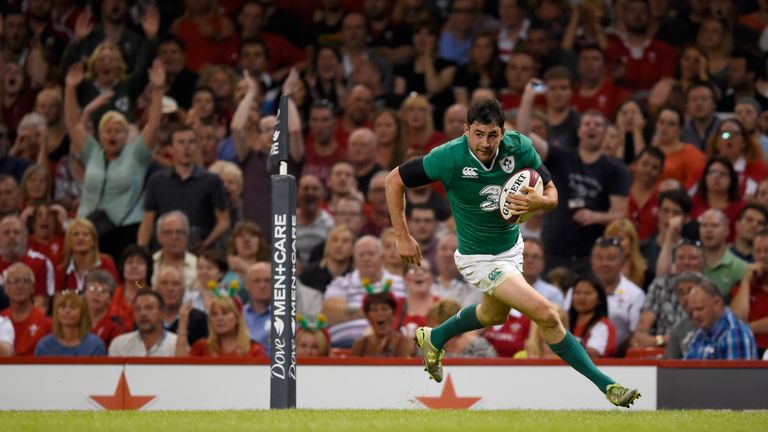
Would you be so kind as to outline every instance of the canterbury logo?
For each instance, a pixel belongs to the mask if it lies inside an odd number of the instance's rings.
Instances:
[[[477,178],[478,176],[477,172],[477,168],[469,167],[464,167],[462,171],[462,177],[465,178]]]

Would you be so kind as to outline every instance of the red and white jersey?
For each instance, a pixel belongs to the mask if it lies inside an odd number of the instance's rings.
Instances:
[[[55,293],[55,272],[53,264],[50,259],[43,254],[35,250],[28,248],[22,258],[17,261],[7,261],[0,256],[0,273],[3,273],[2,277],[4,281],[4,273],[6,269],[16,262],[22,262],[32,269],[35,279],[35,296],[47,296],[52,297]]]

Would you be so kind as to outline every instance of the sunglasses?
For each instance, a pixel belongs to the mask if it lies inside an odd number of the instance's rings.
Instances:
[[[607,236],[601,236],[595,241],[595,245],[606,247],[604,246],[610,246],[619,247],[621,246],[621,242],[619,238],[615,237]]]
[[[686,238],[681,238],[677,243],[675,247],[676,248],[683,247],[681,246],[688,245],[694,246],[699,249],[703,246],[699,240],[698,240]]]
[[[724,131],[720,133],[720,137],[724,140],[728,140],[736,137],[741,135],[741,132],[735,131]]]

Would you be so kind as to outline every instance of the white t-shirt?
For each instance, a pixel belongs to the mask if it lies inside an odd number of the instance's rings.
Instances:
[[[15,332],[12,323],[10,319],[0,315],[0,343],[8,343],[12,347],[14,346],[15,338]]]
[[[109,347],[109,357],[171,357],[175,356],[175,351],[177,338],[176,334],[166,331],[165,330],[156,344],[148,350],[147,350],[138,330],[117,337],[112,341]]]

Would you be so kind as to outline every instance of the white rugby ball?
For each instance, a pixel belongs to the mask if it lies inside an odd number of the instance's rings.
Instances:
[[[519,223],[523,223],[530,219],[535,212],[531,212],[520,215],[513,215],[506,205],[506,199],[508,195],[520,195],[524,186],[532,187],[539,194],[543,194],[543,183],[538,172],[529,168],[524,168],[512,174],[504,184],[501,192],[499,196],[499,211],[501,216],[504,221],[510,224]]]

